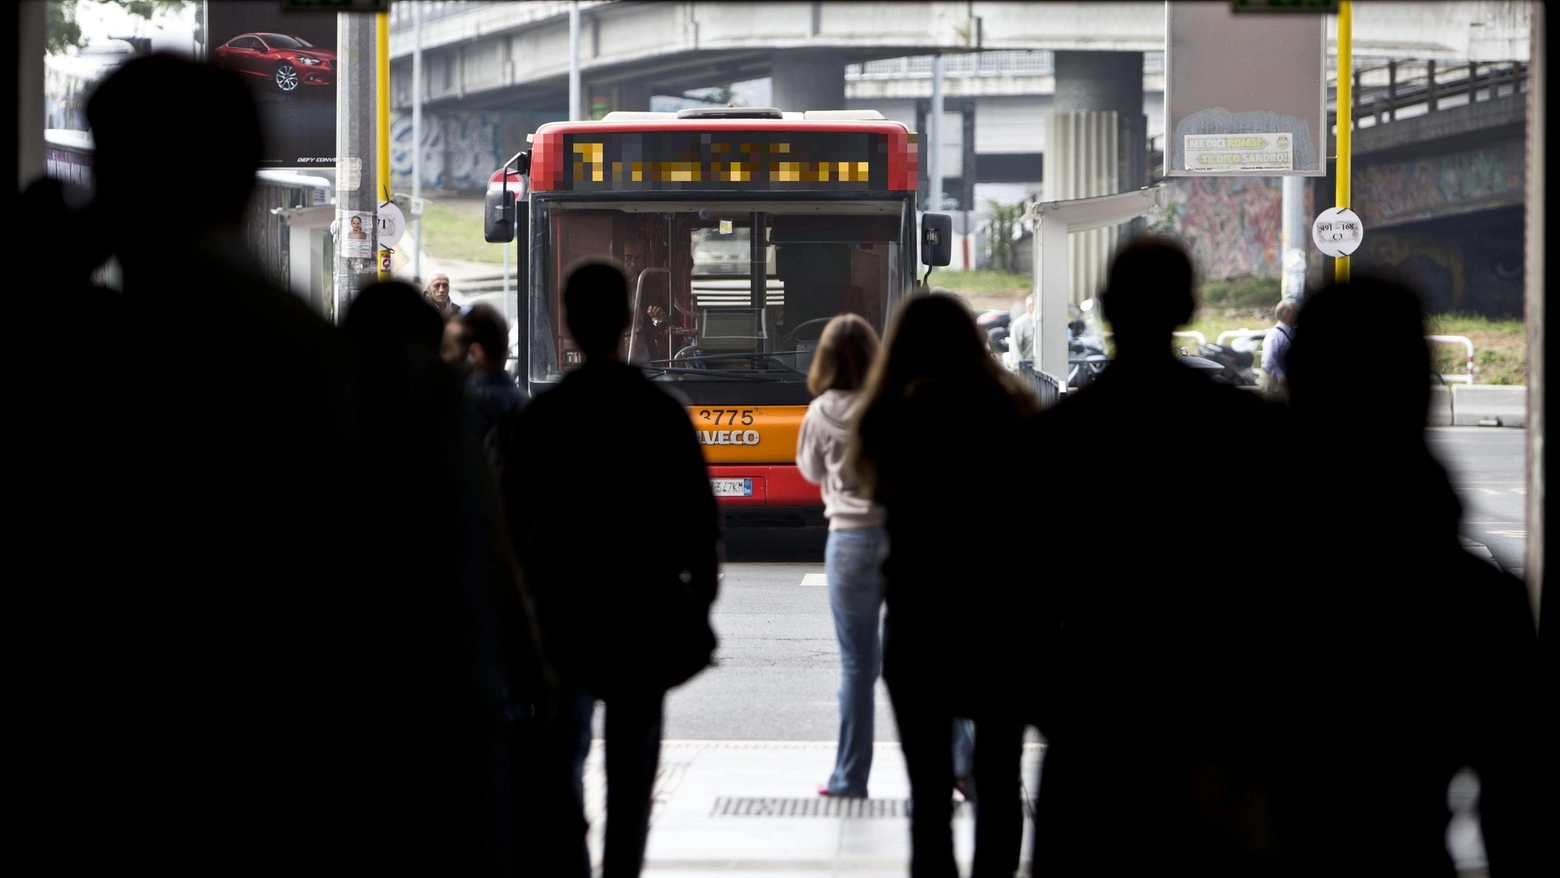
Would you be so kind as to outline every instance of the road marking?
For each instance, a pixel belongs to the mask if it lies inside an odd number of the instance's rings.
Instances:
[[[1502,493],[1498,490],[1489,488],[1481,488],[1476,489],[1488,495],[1498,495]]]
[[[1520,495],[1526,495],[1527,491],[1523,488],[1512,488],[1510,492],[1516,493]]]
[[[804,575],[800,584],[801,586],[816,587],[823,587],[827,585],[827,581],[826,574],[820,573],[810,573]]]
[[[1525,529],[1511,529],[1509,530],[1494,530],[1486,531],[1486,534],[1498,536],[1522,538],[1526,539],[1526,533]]]

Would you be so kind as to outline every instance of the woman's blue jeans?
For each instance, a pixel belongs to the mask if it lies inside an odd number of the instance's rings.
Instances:
[[[825,561],[829,599],[840,648],[842,673],[839,693],[840,727],[836,765],[826,787],[832,795],[865,797],[874,752],[875,686],[881,666],[881,615],[884,598],[882,566],[888,552],[888,536],[883,526],[829,531]]]

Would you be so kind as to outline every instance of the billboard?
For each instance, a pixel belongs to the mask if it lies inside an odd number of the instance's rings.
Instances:
[[[227,0],[205,3],[204,18],[205,57],[210,62],[241,75],[251,85],[259,105],[264,143],[262,168],[333,168],[336,148],[336,58],[337,15],[314,12],[289,12],[275,0]]]
[[[1167,35],[1165,112],[1166,176],[1325,176],[1330,129],[1327,120],[1326,35],[1324,14],[1249,15],[1236,13],[1228,3],[1171,2],[1167,5]]]

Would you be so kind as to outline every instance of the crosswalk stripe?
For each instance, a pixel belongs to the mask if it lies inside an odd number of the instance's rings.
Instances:
[[[804,574],[800,586],[822,587],[827,585],[827,581],[826,574],[820,573]]]

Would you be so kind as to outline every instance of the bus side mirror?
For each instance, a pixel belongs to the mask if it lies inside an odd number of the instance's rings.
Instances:
[[[946,266],[950,264],[952,252],[952,226],[951,215],[937,213],[926,213],[922,215],[920,248],[921,262],[928,266]]]
[[[490,243],[508,243],[514,241],[516,233],[517,200],[518,190],[513,189],[505,190],[488,190],[485,196],[484,221],[484,239]]]

